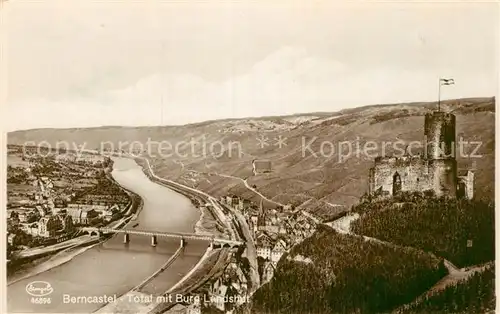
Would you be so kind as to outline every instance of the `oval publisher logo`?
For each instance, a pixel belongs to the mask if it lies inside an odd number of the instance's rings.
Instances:
[[[43,281],[34,281],[26,285],[26,292],[32,296],[38,297],[50,295],[53,291],[53,289],[50,283]]]

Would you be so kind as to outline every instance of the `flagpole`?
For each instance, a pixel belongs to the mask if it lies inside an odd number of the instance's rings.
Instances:
[[[438,83],[438,112],[440,112],[440,96],[441,78],[439,78]]]

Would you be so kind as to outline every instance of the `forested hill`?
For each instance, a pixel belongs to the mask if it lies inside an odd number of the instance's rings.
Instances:
[[[340,234],[323,224],[314,235],[295,247],[280,260],[272,280],[257,291],[250,306],[240,309],[240,313],[387,313],[403,309],[405,313],[484,313],[494,308],[494,270],[491,266],[495,259],[494,204],[480,201],[452,201],[413,193],[399,198],[363,202],[352,210],[361,216],[352,226],[352,234]],[[444,278],[452,284],[446,288],[437,284]],[[431,288],[436,289],[432,296],[421,299]],[[445,259],[458,267],[444,265]],[[368,236],[371,240],[361,237]]]

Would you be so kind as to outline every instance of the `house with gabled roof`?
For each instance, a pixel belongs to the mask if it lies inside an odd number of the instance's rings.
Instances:
[[[266,261],[264,265],[263,270],[261,276],[261,284],[264,284],[270,281],[272,278],[274,274],[275,270],[275,265],[270,261]]]
[[[271,261],[275,263],[277,263],[280,259],[283,254],[287,251],[287,246],[286,242],[282,239],[276,241],[271,251]]]
[[[241,268],[237,268],[236,271],[236,277],[234,281],[233,282],[233,287],[235,283],[239,291],[247,293],[248,291],[248,281],[246,277]]]
[[[218,287],[218,290],[213,293],[210,298],[216,308],[224,312],[228,310],[234,306],[234,304],[225,301],[230,297],[238,294],[235,288],[231,285],[229,285],[223,284]]]
[[[200,298],[194,298],[193,302],[187,305],[186,310],[186,314],[201,314],[202,312],[201,303]]]
[[[231,254],[231,256],[229,262],[226,267],[226,271],[228,269],[237,269],[239,267],[238,264],[238,259],[236,258],[236,254]]]
[[[7,241],[10,245],[15,246],[17,245],[17,241],[16,241],[18,237],[17,236],[17,235],[13,233],[9,233],[11,234],[8,234]]]
[[[281,224],[278,229],[278,234],[280,235],[284,235],[288,234],[288,231],[284,224]]]
[[[256,245],[257,256],[261,256],[265,259],[269,259],[271,256],[271,249],[273,245],[273,242],[271,238],[265,233],[261,233],[257,238]]]
[[[294,238],[295,239],[294,243],[295,241],[295,244],[297,244],[301,243],[304,239],[305,238],[301,235],[303,234],[298,233],[300,234],[296,234]]]

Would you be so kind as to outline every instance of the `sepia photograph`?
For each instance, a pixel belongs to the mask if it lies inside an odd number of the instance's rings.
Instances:
[[[499,89],[500,2],[445,1],[171,0],[0,0],[0,107],[2,111],[2,229],[4,241],[2,313],[217,314],[417,314],[438,313],[483,314],[496,312],[495,265],[495,145],[496,99]]]

